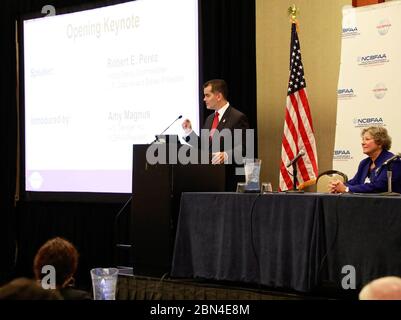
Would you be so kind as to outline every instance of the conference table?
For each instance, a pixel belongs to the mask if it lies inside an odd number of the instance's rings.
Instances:
[[[276,288],[284,288],[308,293],[325,283],[338,288],[360,289],[364,284],[378,277],[389,275],[401,276],[401,197],[347,194],[287,193],[254,194],[246,193],[201,193],[191,192],[182,194],[172,265],[171,276],[179,278],[197,278],[249,283]]]

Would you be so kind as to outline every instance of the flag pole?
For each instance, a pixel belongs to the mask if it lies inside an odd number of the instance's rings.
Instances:
[[[299,22],[297,18],[298,14],[300,13],[300,9],[295,6],[297,5],[293,4],[288,8],[288,14],[290,18],[290,22],[295,24],[297,32],[299,32]],[[299,189],[303,190],[303,189],[316,183],[316,178],[304,182],[299,185]]]
[[[291,24],[291,33],[289,65],[289,80],[287,90],[284,129],[283,135],[279,179],[279,191],[300,192],[308,183],[312,184],[318,174],[317,153],[311,114],[306,89],[306,83],[301,54],[301,49],[298,34],[298,26],[299,8],[294,4],[287,9]],[[293,175],[287,170],[289,160],[293,167]]]
[[[297,16],[299,12],[299,8],[297,8],[295,4],[292,4],[288,9],[288,14],[290,18],[291,23],[296,25],[296,28],[297,32],[299,31],[298,24]],[[298,184],[297,177],[297,164],[295,161],[292,165],[293,171],[293,189],[291,190],[287,190],[286,192],[298,193],[302,193],[305,191],[297,189],[297,182]]]

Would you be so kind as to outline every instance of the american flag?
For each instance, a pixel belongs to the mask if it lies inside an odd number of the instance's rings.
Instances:
[[[290,57],[290,73],[286,103],[286,111],[282,144],[279,184],[279,189],[282,191],[293,189],[292,167],[288,168],[291,172],[287,171],[287,164],[302,150],[306,154],[297,161],[298,170],[297,178],[299,183],[298,188],[300,189],[314,183],[318,174],[317,156],[313,125],[306,90],[306,83],[304,75],[304,70],[301,58],[300,44],[297,32],[296,23],[292,23]]]

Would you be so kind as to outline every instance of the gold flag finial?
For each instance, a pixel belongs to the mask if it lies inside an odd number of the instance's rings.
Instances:
[[[298,9],[294,3],[293,5],[288,8],[288,14],[290,17],[292,23],[296,23],[297,19],[297,15],[299,14],[299,7]]]

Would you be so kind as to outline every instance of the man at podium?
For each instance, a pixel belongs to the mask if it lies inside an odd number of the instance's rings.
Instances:
[[[203,86],[204,95],[204,99],[207,109],[215,111],[205,120],[202,130],[208,130],[209,138],[209,142],[207,146],[202,146],[200,139],[192,129],[191,123],[189,119],[183,120],[182,127],[186,135],[184,138],[186,142],[193,145],[197,144],[201,150],[208,150],[211,154],[211,164],[231,163],[230,160],[234,159],[234,151],[239,152],[241,155],[246,149],[246,129],[249,129],[249,123],[245,114],[231,106],[227,99],[228,93],[228,88],[226,82],[221,79],[215,79],[206,82]],[[231,141],[223,141],[223,136],[218,133],[229,130]],[[234,133],[235,130],[241,130],[242,141],[236,141]]]
[[[228,93],[228,88],[226,82],[221,79],[208,80],[203,86],[204,100],[207,109],[215,111],[205,120],[202,130],[201,138],[192,130],[192,126],[189,119],[183,120],[182,127],[186,135],[183,140],[195,147],[197,146],[202,153],[208,153],[209,161],[213,164],[226,164],[226,191],[235,191],[237,182],[245,180],[243,175],[239,175],[236,169],[243,166],[243,156],[248,154],[247,146],[250,149],[253,158],[253,146],[247,144],[247,129],[249,129],[249,123],[246,115],[230,105],[227,99]]]

